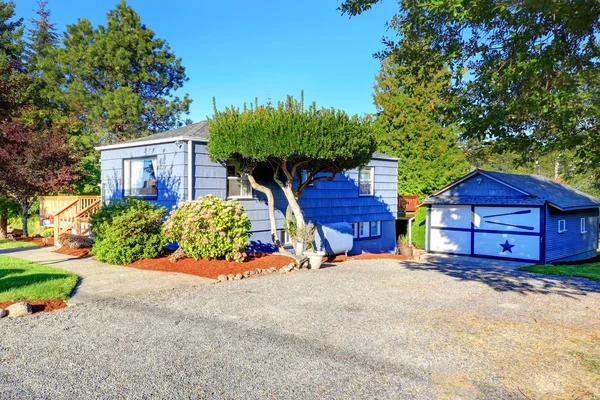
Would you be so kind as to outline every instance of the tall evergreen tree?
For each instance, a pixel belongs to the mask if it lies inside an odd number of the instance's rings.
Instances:
[[[81,18],[77,24],[69,25],[62,41],[62,46],[54,52],[59,69],[45,73],[45,78],[51,82],[60,82],[52,98],[60,106],[76,113],[88,130],[97,136],[98,141],[107,144],[142,136],[148,133],[165,130],[182,124],[181,116],[188,112],[190,100],[187,94],[181,99],[174,94],[187,80],[183,66],[165,41],[155,36],[154,32],[141,23],[140,17],[124,0],[107,14],[107,23],[94,28],[88,20]]]
[[[391,55],[382,61],[380,74],[376,76],[376,84],[374,90],[374,101],[377,108],[377,118],[375,123],[381,132],[379,136],[378,147],[380,151],[400,158],[398,165],[398,194],[418,194],[421,199],[466,173],[468,168],[464,153],[459,147],[457,138],[458,130],[456,125],[447,122],[443,115],[443,108],[447,105],[441,95],[449,86],[449,74],[447,70],[434,68],[435,64],[431,64],[424,60],[413,64],[400,63]]]

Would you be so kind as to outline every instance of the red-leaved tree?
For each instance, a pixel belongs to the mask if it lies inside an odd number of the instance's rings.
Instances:
[[[55,128],[51,128],[42,123],[28,125],[19,119],[0,121],[0,189],[4,195],[14,200],[20,204],[22,211],[23,236],[28,236],[27,224],[28,212],[33,202],[41,195],[48,193],[67,190],[69,185],[76,177],[76,156],[67,142],[67,135]]]

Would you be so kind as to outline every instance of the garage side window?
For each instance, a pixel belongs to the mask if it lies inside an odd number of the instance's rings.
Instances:
[[[566,220],[559,220],[558,223],[558,233],[561,233],[566,232]]]
[[[123,160],[123,177],[124,195],[127,197],[133,197],[156,198],[158,193],[157,190],[157,162],[156,157],[148,157],[150,158],[129,159]]]
[[[586,220],[585,218],[581,218],[580,223],[580,230],[581,234],[583,234],[587,233],[586,226]]]
[[[227,197],[230,198],[240,199],[241,198],[252,198],[252,190],[251,185],[247,177],[242,177],[240,174],[240,164],[236,162],[227,162]]]

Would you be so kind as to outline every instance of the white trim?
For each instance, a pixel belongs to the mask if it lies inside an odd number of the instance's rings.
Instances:
[[[374,196],[375,190],[374,191],[375,179],[375,168],[376,167],[367,165],[358,169],[358,180],[359,194],[358,192],[359,197],[370,197]],[[366,194],[367,193],[360,193],[360,188],[361,180],[360,178],[361,170],[365,168],[370,168],[370,193]]]
[[[188,189],[188,201],[193,201],[194,197],[193,188],[193,173],[194,169],[193,162],[193,141],[189,139],[187,149],[188,155],[187,153],[188,171],[187,183]]]
[[[144,146],[154,144],[158,144],[174,142],[181,141],[192,141],[206,143],[209,141],[206,139],[189,137],[183,136],[168,138],[158,139],[154,139],[142,141],[132,142],[126,142],[115,144],[95,147],[95,150],[101,151],[108,150],[124,148],[133,147]]]
[[[533,196],[533,194],[526,192],[513,186],[508,184],[505,182],[501,180],[488,175],[483,172],[479,171],[481,174],[491,179],[508,187],[521,193],[526,195]]]
[[[560,220],[558,220],[558,233],[563,233],[567,231],[566,226],[566,220],[564,219]],[[561,222],[563,226],[561,230]]]
[[[580,219],[580,233],[583,234],[587,233],[586,224],[586,218],[584,217]]]

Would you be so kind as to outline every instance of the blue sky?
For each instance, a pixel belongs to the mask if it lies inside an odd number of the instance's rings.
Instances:
[[[340,108],[352,114],[373,113],[372,89],[379,62],[372,58],[372,54],[382,49],[381,38],[386,33],[384,23],[397,9],[397,1],[385,1],[366,14],[350,19],[335,9],[339,6],[338,0],[261,0],[257,1],[227,0],[216,1],[200,0],[128,0],[129,4],[140,14],[143,23],[155,32],[157,36],[168,41],[177,56],[182,58],[189,80],[182,89],[193,99],[189,117],[194,121],[199,121],[212,114],[212,97],[216,96],[219,109],[231,104],[239,106],[258,97],[260,103],[269,98],[275,101],[284,99],[286,94],[298,95],[304,89],[306,101],[317,101],[319,106]],[[75,23],[80,16],[90,20],[94,26],[105,23],[107,12],[117,4],[119,0],[47,0],[58,32],[63,32],[67,24]],[[18,16],[34,17],[35,0],[16,0]]]

